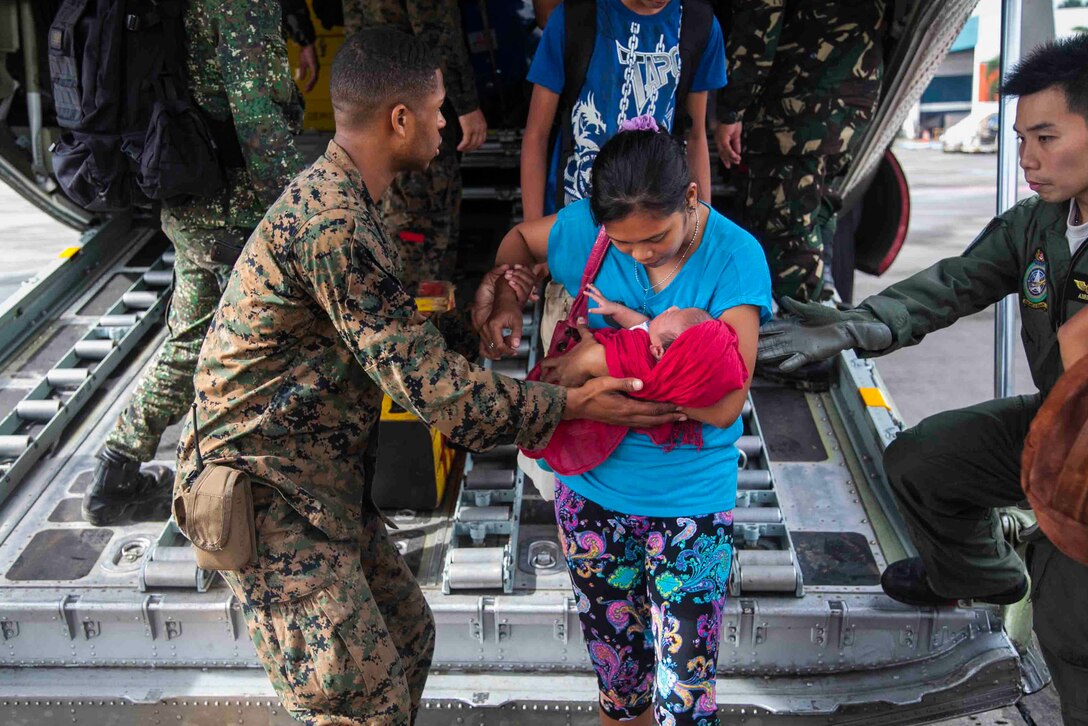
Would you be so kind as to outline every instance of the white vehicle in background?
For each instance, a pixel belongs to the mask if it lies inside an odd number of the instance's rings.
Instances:
[[[966,117],[948,128],[941,138],[943,152],[984,153],[996,153],[998,148],[998,131],[999,127],[997,102],[981,103]]]

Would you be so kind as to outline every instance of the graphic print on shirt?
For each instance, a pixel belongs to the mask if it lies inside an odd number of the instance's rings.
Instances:
[[[675,107],[675,91],[680,75],[680,57],[678,44],[668,45],[664,32],[659,33],[653,51],[639,51],[641,25],[637,22],[629,22],[630,35],[625,44],[615,39],[615,61],[623,74],[623,85],[617,102],[618,110],[613,130],[625,121],[643,114],[651,114],[671,129]],[[565,202],[569,203],[588,196],[590,188],[590,170],[601,146],[613,133],[602,112],[614,107],[606,102],[600,109],[592,89],[574,103],[571,114],[573,152],[564,169]],[[657,102],[663,96],[667,99],[663,117],[657,113]]]

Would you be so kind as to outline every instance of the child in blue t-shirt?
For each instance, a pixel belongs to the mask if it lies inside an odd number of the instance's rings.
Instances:
[[[566,122],[572,125],[572,153],[568,159],[558,159],[559,143],[549,151],[547,145],[565,82],[566,10],[562,4],[550,15],[528,76],[534,87],[522,145],[521,187],[525,220],[532,220],[555,211],[556,185],[561,164],[566,204],[589,195],[589,172],[600,147],[617,132],[621,123],[648,114],[668,129],[673,128],[680,63],[679,39],[683,8],[706,0],[596,0],[596,40],[585,80]],[[685,101],[685,109],[692,122],[687,137],[687,160],[701,200],[710,201],[710,162],[705,127],[707,93],[726,84],[726,68],[722,31],[712,15],[712,26]]]

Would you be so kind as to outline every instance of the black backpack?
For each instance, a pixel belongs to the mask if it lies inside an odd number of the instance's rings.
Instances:
[[[556,209],[562,208],[565,202],[563,173],[565,164],[573,149],[573,140],[569,117],[586,77],[596,41],[596,0],[565,0],[564,84],[557,108],[556,122],[548,148],[554,148],[554,138],[561,144],[556,183]],[[712,7],[707,0],[683,0],[679,37],[679,50],[681,62],[681,71],[677,86],[672,135],[677,138],[684,139],[692,125],[686,109],[686,98],[690,90],[694,73],[701,60],[715,16]]]
[[[232,141],[227,155],[241,155],[232,127],[214,130],[189,98],[185,68],[184,0],[64,0],[48,32],[48,50],[57,120],[66,131],[53,148],[53,170],[64,192],[79,205],[91,211],[117,211],[154,202],[169,203],[217,193],[226,182],[214,136]]]

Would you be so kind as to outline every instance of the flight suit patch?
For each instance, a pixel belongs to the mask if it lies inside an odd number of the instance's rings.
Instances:
[[[1026,269],[1023,280],[1023,289],[1022,304],[1030,308],[1041,310],[1048,310],[1047,300],[1048,294],[1048,264],[1043,250],[1039,248],[1035,253],[1033,260]]]
[[[1088,276],[1072,275],[1073,294],[1073,298],[1079,302],[1088,303]]]

